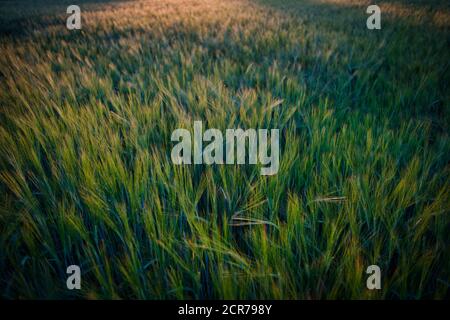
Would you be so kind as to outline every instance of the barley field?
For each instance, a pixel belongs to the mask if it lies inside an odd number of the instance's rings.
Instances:
[[[450,292],[450,87],[450,7],[447,1],[283,0],[214,0],[42,1],[0,1],[0,297],[7,299],[447,299]],[[278,128],[280,132],[280,167],[277,175],[260,176],[260,165],[174,165],[171,160],[171,134],[175,128],[191,128],[197,120],[212,128]],[[82,30],[66,29],[67,5],[76,3],[81,7]],[[79,264],[82,273],[81,290],[66,289],[66,267]],[[381,30],[369,30],[366,26],[368,4],[378,4],[381,9]],[[366,289],[366,267],[377,264],[381,270],[381,290]]]

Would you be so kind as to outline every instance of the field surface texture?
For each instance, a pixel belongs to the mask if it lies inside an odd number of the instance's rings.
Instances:
[[[366,28],[368,1],[334,0],[275,1],[257,0],[80,1],[82,30],[66,29],[66,10],[71,1],[0,1],[0,298],[164,299],[424,299],[441,299],[449,297],[450,249],[450,192],[449,85],[450,9],[447,1],[376,1],[381,9],[381,31]],[[191,131],[195,120],[203,121],[204,128],[280,129],[280,169],[274,176],[260,176],[261,165],[174,165],[170,159],[172,130],[183,127]],[[66,289],[66,267],[79,264],[82,276],[81,290]],[[381,290],[368,290],[366,268],[372,264],[381,267]]]

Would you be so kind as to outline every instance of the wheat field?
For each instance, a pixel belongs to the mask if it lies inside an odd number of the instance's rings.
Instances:
[[[334,0],[192,0],[80,1],[82,30],[67,30],[66,1],[0,1],[0,297],[10,299],[444,299],[449,297],[450,250],[450,198],[449,79],[450,9],[446,1],[378,1],[382,12],[382,30],[366,29],[368,1]],[[214,128],[280,128],[280,169],[275,176],[260,176],[258,165],[174,165],[170,158],[172,130],[191,127],[197,119]],[[79,264],[82,272],[82,290],[66,289],[66,267]],[[375,264],[382,270],[382,290],[366,289],[366,267]]]

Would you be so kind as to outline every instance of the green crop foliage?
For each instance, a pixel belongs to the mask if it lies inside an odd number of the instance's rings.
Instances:
[[[450,111],[449,68],[450,10],[445,1],[378,1],[382,11],[382,30],[367,30],[367,1],[183,0],[81,1],[82,30],[66,29],[66,1],[0,1],[0,297],[6,298],[119,299],[439,299],[448,298],[450,263]],[[200,119],[208,128],[280,128],[280,168],[276,176],[260,176],[258,165],[175,165],[170,161],[171,133],[176,128],[192,129],[193,122]],[[374,263],[382,269],[382,290],[366,289],[366,268]],[[82,269],[82,290],[66,289],[66,268],[73,263]]]

